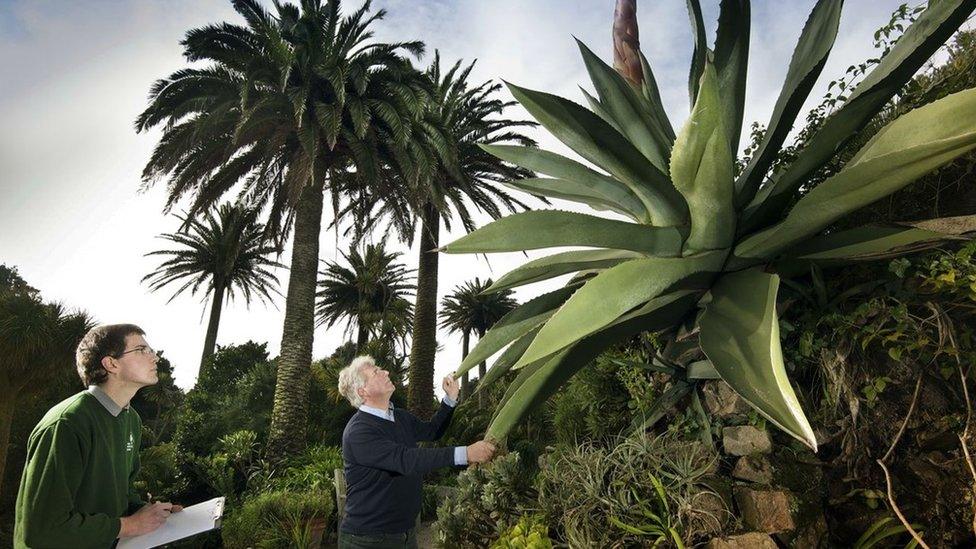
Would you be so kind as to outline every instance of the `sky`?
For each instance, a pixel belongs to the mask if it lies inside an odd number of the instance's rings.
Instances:
[[[151,293],[141,281],[159,262],[143,254],[165,246],[157,235],[177,230],[179,221],[163,214],[164,184],[144,189],[139,175],[161,133],[157,130],[136,135],[132,122],[145,107],[151,82],[185,66],[179,42],[188,29],[223,21],[242,23],[227,0],[88,0],[81,2],[37,0],[0,0],[0,201],[0,263],[13,267],[48,300],[86,311],[100,323],[134,322],[146,329],[150,343],[173,362],[177,385],[188,389],[195,381],[206,328],[207,310],[201,296],[182,295],[170,301],[172,289]],[[477,60],[472,81],[499,79],[584,102],[578,84],[590,88],[574,36],[610,62],[613,0],[374,0],[373,6],[389,12],[376,26],[376,38],[387,41],[423,40],[428,54],[416,63],[423,67],[438,49],[444,63]],[[755,0],[752,6],[752,26],[744,132],[753,120],[765,124],[779,92],[797,38],[815,2],[811,0]],[[665,106],[675,128],[680,128],[688,114],[687,77],[692,48],[692,36],[684,0],[645,1],[638,4],[641,45],[655,72]],[[903,0],[847,0],[833,52],[803,112],[817,104],[829,81],[843,75],[848,66],[874,56],[871,37]],[[224,308],[217,343],[267,342],[272,357],[279,353],[284,298],[273,304],[230,302]],[[464,280],[500,276],[526,261],[526,255],[514,253],[489,256],[441,255],[438,301]],[[440,331],[436,367],[439,378],[456,369],[461,357],[460,337]],[[342,327],[316,330],[313,358],[326,357],[345,340]],[[348,245],[333,232],[322,231],[321,260],[338,260]],[[706,26],[713,42],[719,1],[702,0]],[[559,280],[519,288],[515,297],[522,302],[558,284]],[[543,148],[567,154],[568,150],[541,129],[531,132]],[[417,245],[398,245],[408,266],[416,267]],[[442,245],[460,237],[464,230],[441,231]],[[286,291],[287,271],[279,271],[282,295]],[[558,200],[554,207],[586,211]],[[344,12],[358,7],[360,2],[345,2]],[[528,117],[519,106],[509,116]],[[287,264],[290,249],[280,258]]]

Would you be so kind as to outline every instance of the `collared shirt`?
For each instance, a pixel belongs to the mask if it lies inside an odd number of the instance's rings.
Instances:
[[[128,403],[125,407],[121,407],[100,387],[96,385],[92,385],[88,387],[88,392],[92,394],[113,417],[118,417],[122,411],[129,408]]]
[[[395,421],[394,416],[394,406],[391,401],[387,410],[384,410],[363,404],[358,409],[364,412],[390,421]],[[462,446],[457,446],[454,452],[454,461],[455,465],[463,466],[467,466],[466,447]],[[452,408],[457,405],[457,401],[445,395],[442,400],[444,404]]]

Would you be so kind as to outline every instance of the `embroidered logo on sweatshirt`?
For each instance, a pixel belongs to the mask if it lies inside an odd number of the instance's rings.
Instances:
[[[134,446],[134,438],[132,432],[131,434],[130,432],[128,441],[126,445],[126,451],[129,452],[133,450]]]

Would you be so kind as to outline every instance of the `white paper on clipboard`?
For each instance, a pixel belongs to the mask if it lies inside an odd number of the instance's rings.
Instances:
[[[161,527],[150,533],[121,540],[117,545],[117,549],[149,549],[217,528],[220,524],[224,505],[225,497],[220,497],[195,505],[186,507],[180,512],[171,514]]]

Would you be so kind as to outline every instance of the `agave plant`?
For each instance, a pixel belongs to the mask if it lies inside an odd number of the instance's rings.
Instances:
[[[696,379],[720,376],[756,410],[781,429],[816,450],[817,440],[785,373],[775,304],[781,275],[817,264],[835,264],[896,256],[974,229],[971,217],[955,227],[943,220],[893,226],[868,226],[837,232],[828,229],[845,215],[892,193],[923,175],[976,147],[976,90],[966,90],[907,113],[881,129],[838,172],[816,185],[812,176],[882,109],[976,7],[974,0],[932,1],[896,44],[826,120],[787,167],[768,173],[822,68],[837,34],[842,1],[818,0],[803,29],[763,139],[739,174],[734,167],[743,115],[750,20],[749,0],[722,0],[714,50],[707,47],[699,0],[688,0],[696,42],[689,81],[692,113],[676,135],[666,115],[649,63],[636,47],[636,20],[616,21],[615,34],[616,71],[579,43],[596,95],[586,94],[590,110],[561,97],[508,84],[515,98],[550,132],[594,167],[548,151],[518,146],[485,146],[495,156],[549,177],[515,181],[510,184],[533,194],[569,200],[624,216],[628,221],[567,211],[529,211],[499,219],[442,248],[446,253],[495,253],[570,246],[586,248],[535,259],[501,277],[488,291],[497,291],[576,272],[566,286],[530,300],[508,314],[483,337],[457,370],[457,376],[504,348],[481,387],[512,369],[520,370],[495,413],[487,437],[501,441],[523,416],[605,349],[644,331],[667,331],[672,336],[659,360],[676,378],[661,403],[671,405],[693,390]],[[617,16],[633,16],[635,1],[618,1]]]

